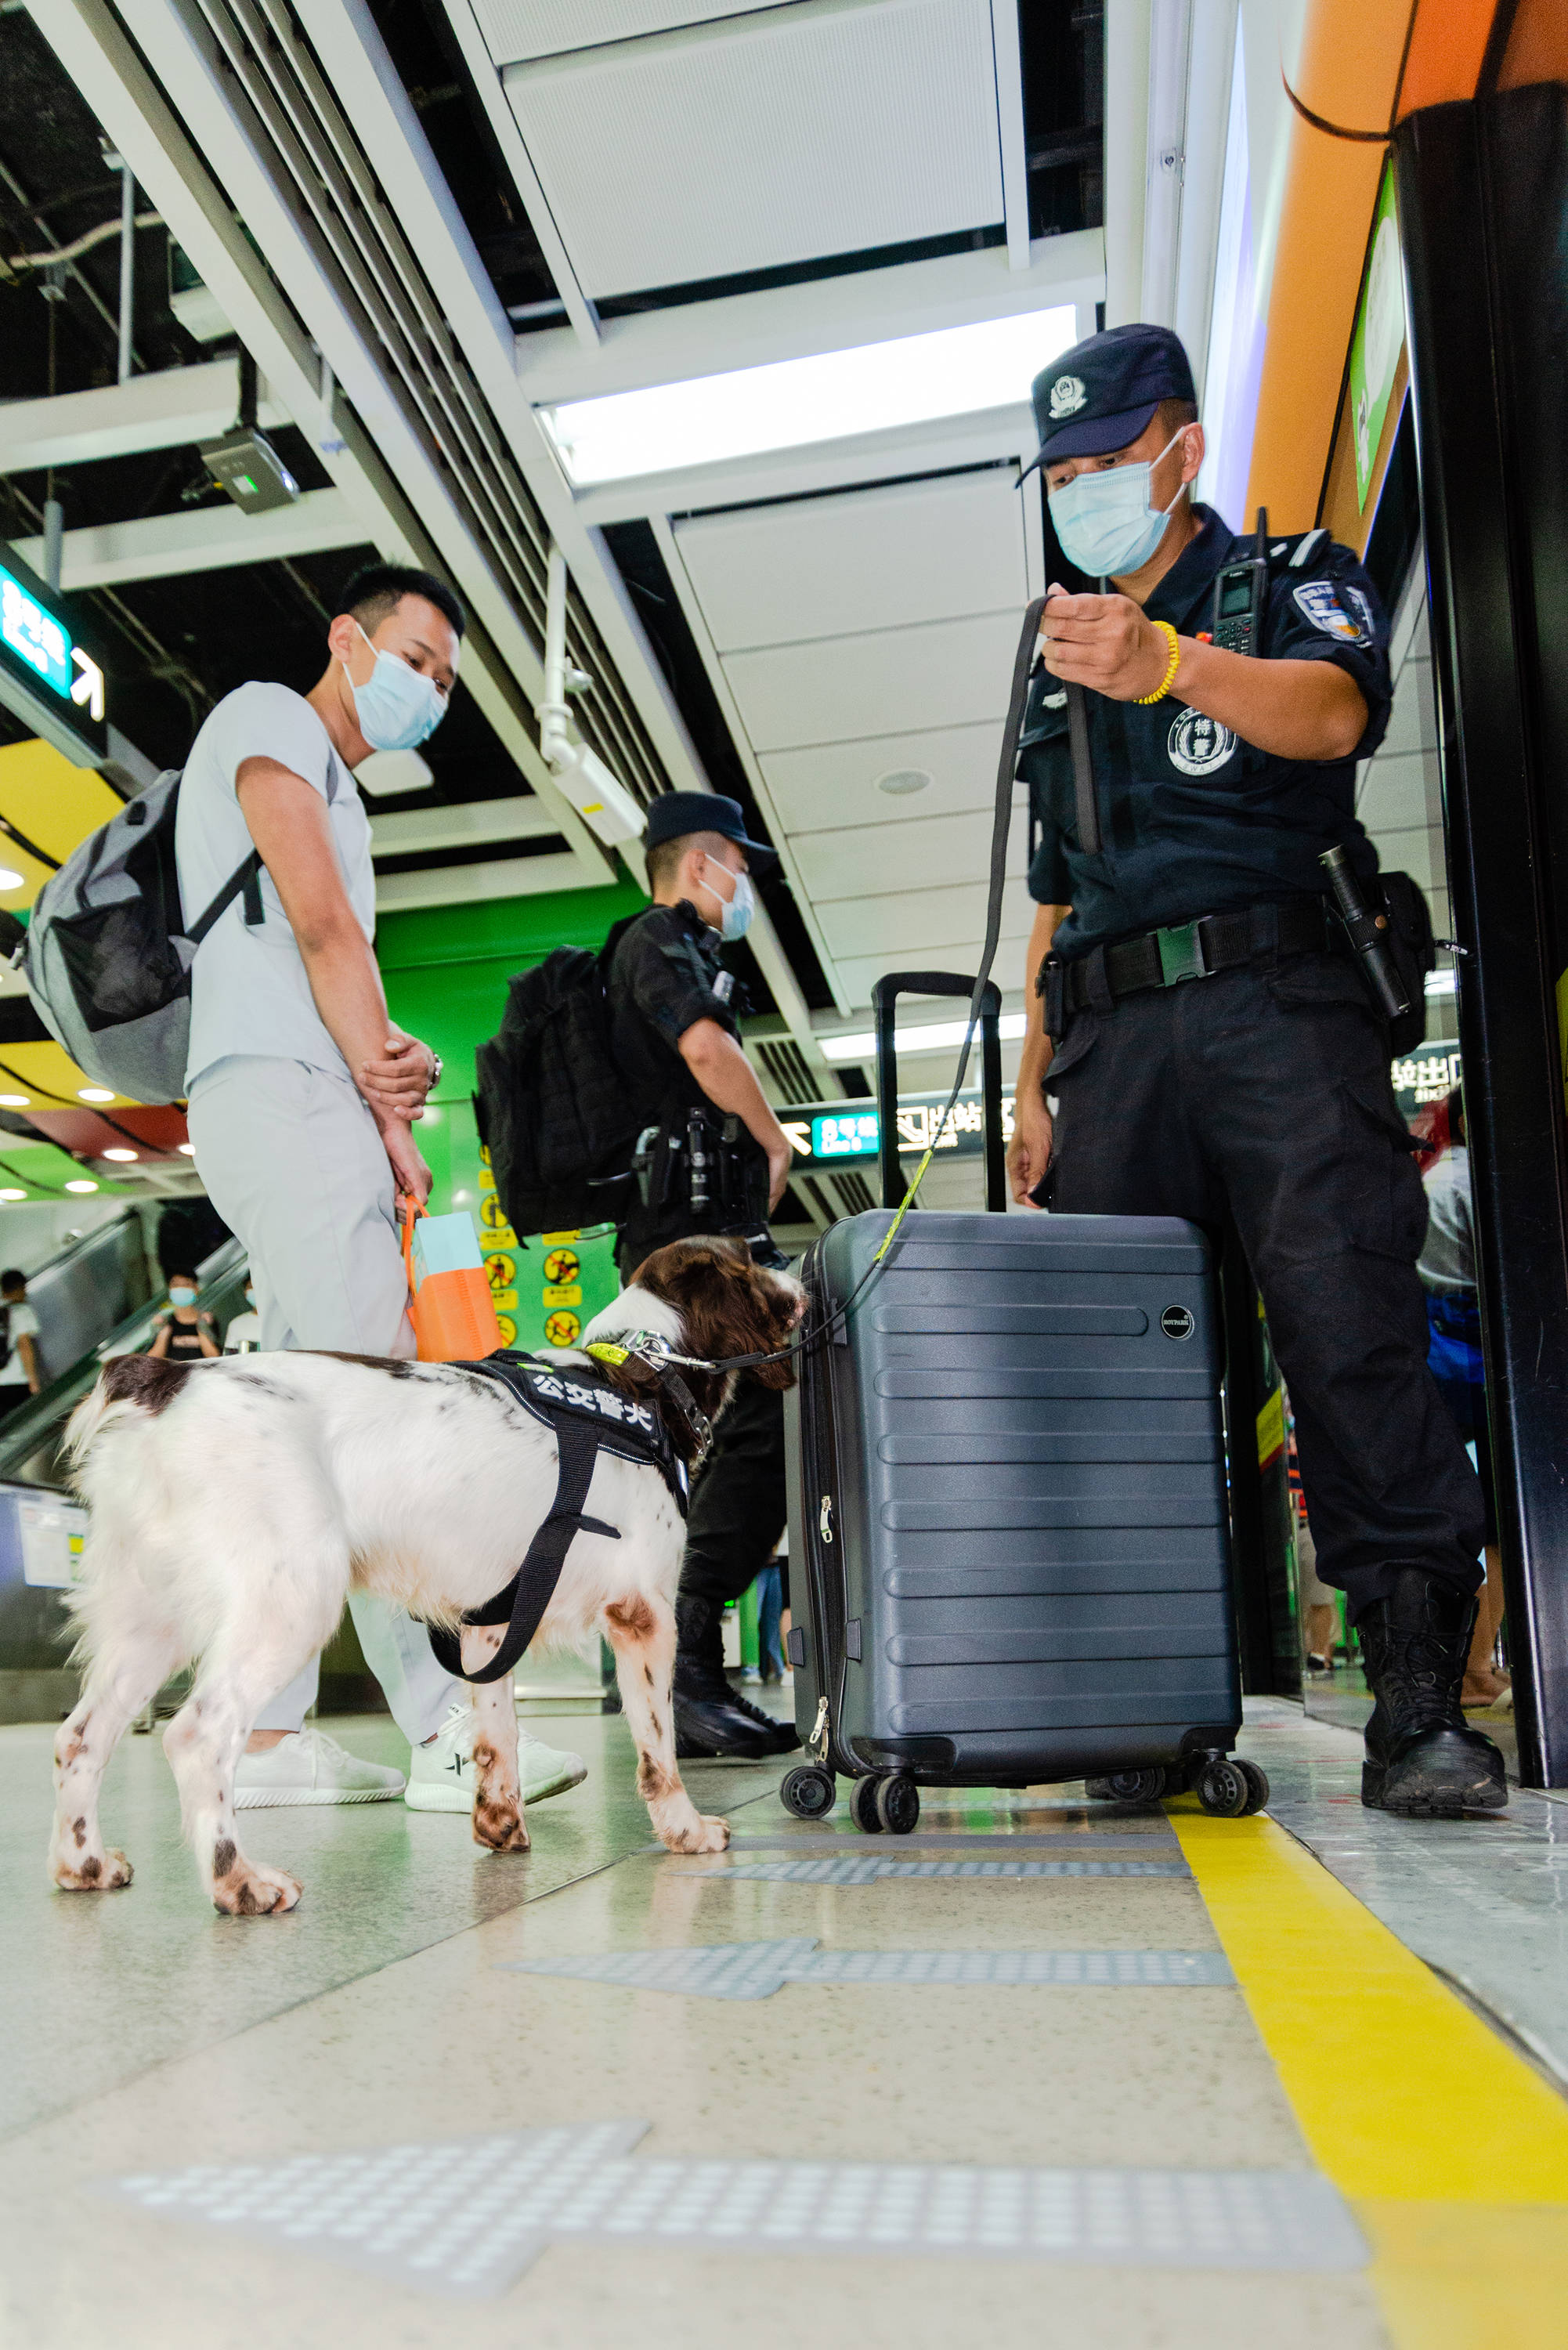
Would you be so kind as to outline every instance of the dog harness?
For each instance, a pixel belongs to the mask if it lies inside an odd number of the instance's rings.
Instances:
[[[508,1626],[494,1657],[482,1669],[464,1670],[459,1631],[427,1627],[432,1652],[446,1671],[472,1682],[489,1683],[509,1674],[534,1637],[556,1587],[573,1539],[580,1530],[618,1540],[620,1529],[582,1513],[600,1451],[657,1468],[684,1519],[688,1506],[688,1479],[659,1411],[622,1394],[597,1373],[504,1349],[485,1358],[451,1367],[491,1379],[535,1419],[554,1430],[558,1451],[557,1486],[551,1511],[536,1531],[519,1570],[497,1595],[463,1615],[462,1625]]]

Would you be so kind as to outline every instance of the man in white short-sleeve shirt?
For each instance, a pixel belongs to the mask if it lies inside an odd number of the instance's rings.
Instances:
[[[0,1372],[0,1419],[5,1418],[39,1390],[43,1383],[41,1364],[37,1349],[40,1326],[36,1313],[27,1301],[26,1274],[16,1267],[0,1273],[0,1333],[10,1348]]]
[[[259,1305],[263,1349],[296,1347],[390,1357],[414,1355],[397,1217],[399,1193],[424,1201],[431,1180],[412,1132],[441,1066],[433,1050],[390,1021],[373,950],[375,893],[369,825],[352,773],[375,750],[414,749],[439,725],[455,681],[465,616],[456,596],[429,573],[376,564],[351,579],[327,631],[328,664],[309,693],[255,681],[224,697],[201,728],[182,774],[175,846],[182,902],[205,905],[254,850],[258,885],[233,901],[202,942],[192,966],[187,1119],[198,1170],[213,1204],[245,1246]],[[349,1603],[361,1648],[412,1751],[409,1778],[361,1761],[304,1721],[318,1685],[314,1658],[284,1690],[255,1690],[254,1729],[235,1781],[236,1806],[369,1802],[402,1794],[413,1808],[468,1813],[473,1801],[472,1714],[464,1688],[436,1665],[424,1627],[385,1602],[356,1593]],[[577,1782],[586,1766],[524,1738],[521,1759],[530,1801]]]

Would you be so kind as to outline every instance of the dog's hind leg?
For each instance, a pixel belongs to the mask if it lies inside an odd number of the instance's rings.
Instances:
[[[478,1718],[472,1749],[476,1780],[472,1830],[474,1841],[495,1851],[522,1852],[529,1848],[519,1773],[517,1718],[511,1674],[506,1674],[491,1682],[471,1684],[470,1692]],[[502,1636],[502,1627],[465,1627],[462,1638],[462,1654],[465,1667],[480,1667],[497,1650]]]
[[[54,1751],[56,1808],[48,1857],[49,1877],[64,1890],[108,1891],[130,1885],[133,1871],[123,1852],[104,1847],[99,1818],[99,1800],[104,1772],[125,1728],[184,1659],[180,1642],[169,1628],[149,1621],[138,1627],[121,1626],[112,1661],[105,1656],[92,1666],[82,1697],[57,1735]]]
[[[604,1610],[606,1630],[614,1652],[624,1715],[639,1752],[637,1789],[648,1804],[654,1831],[670,1850],[690,1853],[724,1850],[730,1842],[730,1827],[723,1817],[700,1814],[681,1782],[675,1755],[671,1689],[676,1645],[674,1611],[664,1598],[638,1595],[609,1603]]]

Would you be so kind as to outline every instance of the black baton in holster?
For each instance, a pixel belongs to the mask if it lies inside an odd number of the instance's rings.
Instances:
[[[1394,955],[1388,914],[1366,902],[1351,865],[1346,848],[1343,843],[1321,854],[1320,861],[1326,874],[1334,904],[1360,964],[1366,985],[1381,1015],[1389,1023],[1409,1013],[1411,1003]]]

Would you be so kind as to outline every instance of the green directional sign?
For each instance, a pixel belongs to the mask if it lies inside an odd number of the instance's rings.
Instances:
[[[0,541],[0,702],[78,765],[96,765],[107,755],[106,687],[102,666],[73,638],[68,622],[46,587],[15,552]]]

